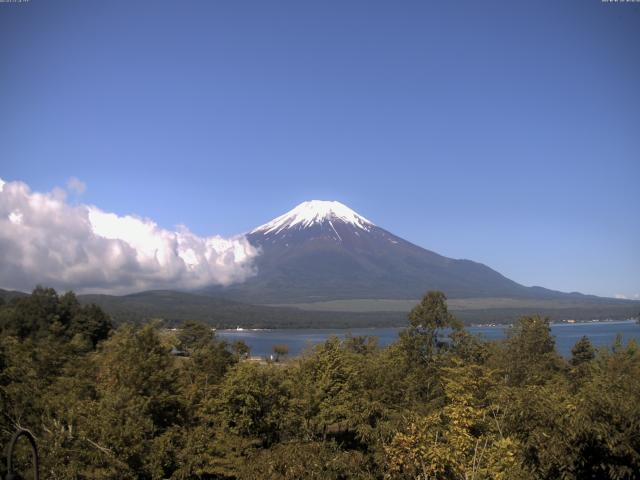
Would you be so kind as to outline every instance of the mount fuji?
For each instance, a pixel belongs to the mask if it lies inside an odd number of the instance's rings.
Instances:
[[[161,317],[173,326],[185,320],[203,321],[220,328],[241,326],[253,328],[340,328],[360,326],[398,326],[406,324],[406,314],[427,291],[437,289],[446,293],[450,310],[464,322],[511,322],[524,314],[540,314],[556,319],[631,318],[640,310],[640,302],[553,291],[539,287],[526,287],[477,262],[448,258],[411,243],[378,226],[341,203],[314,200],[306,202],[246,234],[247,238],[261,252],[255,259],[256,275],[243,283],[223,287],[213,286],[194,292],[170,290],[138,292],[121,296],[89,294],[77,296],[82,303],[97,303],[117,321],[136,322]],[[0,290],[0,298],[9,299],[25,293]]]
[[[580,294],[568,294],[537,287],[526,287],[511,280],[485,265],[468,260],[451,259],[411,243],[378,226],[340,202],[313,200],[301,203],[290,211],[256,228],[246,235],[249,241],[262,252],[256,259],[257,275],[243,283],[226,287],[213,287],[206,292],[220,294],[227,298],[251,303],[273,304],[314,302],[348,299],[418,299],[428,290],[442,290],[450,298],[482,298],[551,299],[576,297],[585,298]]]

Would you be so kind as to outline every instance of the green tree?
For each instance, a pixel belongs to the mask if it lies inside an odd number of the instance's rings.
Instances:
[[[112,326],[110,318],[97,305],[90,305],[82,306],[73,292],[68,292],[59,297],[55,290],[38,286],[30,295],[16,298],[8,305],[0,309],[0,330],[4,335],[15,336],[21,339],[32,338],[37,340],[47,337],[56,338],[60,340],[68,340],[77,335],[86,338],[93,348],[98,342],[107,338]]]
[[[237,340],[239,341],[234,341],[231,346],[232,351],[239,357],[237,358],[246,358],[249,356],[250,352],[250,347],[243,341]]]
[[[190,351],[211,344],[214,339],[214,333],[210,326],[200,322],[192,321],[185,321],[178,330],[177,337],[179,343],[178,348],[186,351]]]
[[[183,410],[178,393],[179,380],[173,359],[163,344],[156,328],[152,324],[139,329],[124,325],[108,340],[102,343],[96,359],[96,400],[87,403],[85,409],[86,421],[79,426],[80,432],[98,455],[103,469],[107,469],[105,474],[124,478],[160,478],[170,472],[170,464],[167,471],[152,473],[157,467],[157,457],[164,453],[156,447],[164,434],[171,435],[171,427],[181,421]],[[162,464],[171,463],[164,459]]]
[[[426,480],[434,478],[445,480],[464,479],[506,479],[526,478],[518,462],[519,443],[516,439],[503,434],[502,412],[490,400],[486,393],[495,385],[494,373],[479,366],[467,366],[457,359],[452,366],[444,369],[443,378],[446,404],[426,415],[411,415],[409,420],[385,447],[387,479],[415,479]]]
[[[273,351],[275,355],[276,361],[278,361],[289,353],[289,349],[288,345],[284,344],[277,344],[273,346]]]
[[[507,373],[509,384],[516,385],[539,383],[546,381],[563,368],[564,362],[555,349],[555,341],[551,333],[549,319],[535,315],[520,318],[513,327],[507,331],[507,338],[504,344],[505,350],[503,361],[503,366]]]
[[[34,338],[41,338],[50,334],[50,327],[60,323],[60,308],[58,296],[54,289],[37,286],[30,295],[13,299],[7,307],[3,308],[0,317],[0,328],[5,335],[15,336],[22,339],[29,337]],[[58,326],[57,330],[62,329]]]
[[[401,341],[414,361],[421,363],[427,363],[435,353],[446,345],[442,338],[446,329],[460,330],[462,325],[448,310],[445,293],[437,291],[430,291],[423,298],[420,303],[413,308],[409,314],[409,327],[400,334]]]
[[[285,372],[279,367],[258,364],[251,362],[242,362],[232,367],[221,386],[219,396],[217,400],[217,408],[225,425],[231,433],[247,437],[254,437],[259,439],[267,446],[278,440],[289,408],[290,389],[285,380]]]
[[[87,339],[94,348],[100,341],[107,339],[113,327],[110,317],[99,307],[94,304],[89,304],[76,309],[71,319],[67,334],[67,338],[72,338],[77,335]]]
[[[565,431],[558,429],[548,433],[563,436],[573,448],[568,456],[572,462],[572,468],[577,479],[590,478],[635,479],[640,471],[640,403],[640,346],[633,340],[627,344],[612,351],[601,350],[593,362],[594,366],[593,372],[577,394],[575,414],[570,417],[572,421],[570,427]]]
[[[201,408],[217,396],[220,384],[231,367],[237,363],[239,357],[230,350],[226,343],[215,340],[199,347],[190,349],[190,356],[179,363],[179,373],[182,395],[192,410]]]
[[[595,358],[595,349],[587,336],[583,336],[574,346],[571,351],[572,355],[570,362],[573,366],[577,366],[591,361]]]
[[[244,480],[262,479],[267,480],[341,480],[345,479],[364,480],[373,480],[378,478],[368,464],[366,455],[358,451],[341,449],[334,441],[327,441],[303,442],[298,441],[278,444],[271,448],[254,451],[243,465],[237,478]]]
[[[442,393],[438,377],[437,364],[439,360],[439,354],[448,349],[450,344],[445,341],[446,336],[460,331],[462,327],[461,323],[449,312],[444,293],[437,291],[430,291],[423,298],[419,304],[415,306],[409,314],[409,326],[399,334],[399,348],[401,368],[404,372],[402,376],[405,380],[404,390],[406,395],[424,402],[429,402]]]
[[[291,418],[288,423],[304,440],[334,439],[349,448],[359,449],[375,442],[376,430],[385,415],[386,411],[381,401],[377,398],[376,393],[389,386],[381,386],[384,379],[373,366],[379,355],[372,353],[358,353],[353,350],[353,343],[348,339],[344,342],[336,337],[331,337],[323,344],[317,345],[300,359],[296,368],[290,370],[293,377],[292,386]]]

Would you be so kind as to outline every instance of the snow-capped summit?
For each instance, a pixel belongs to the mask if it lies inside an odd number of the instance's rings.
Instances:
[[[302,228],[306,228],[316,224],[327,222],[331,225],[333,221],[339,221],[363,230],[368,231],[375,225],[367,219],[340,202],[334,201],[311,200],[303,202],[288,212],[276,218],[269,222],[254,229],[251,233],[277,234],[283,230],[295,227]]]
[[[496,298],[559,298],[560,293],[538,288],[524,287],[486,266],[472,261],[448,258],[411,243],[378,226],[339,202],[314,200],[305,202],[247,234],[247,240],[261,252],[255,259],[257,274],[244,282],[225,287],[212,287],[209,291],[226,298],[251,303],[304,303],[343,299],[418,299],[428,290],[441,290],[452,298],[489,297]],[[419,221],[428,222],[427,217]]]

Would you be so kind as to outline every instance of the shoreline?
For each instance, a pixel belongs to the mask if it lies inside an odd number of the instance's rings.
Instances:
[[[400,329],[407,328],[403,326],[374,326],[364,327],[356,326],[354,327],[343,327],[311,328],[300,327],[298,328],[231,328],[219,329],[211,328],[217,333],[233,333],[268,332],[291,331],[340,331],[363,330]],[[550,322],[550,326],[567,326],[603,324],[617,324],[636,323],[637,319],[631,318],[626,319],[604,319],[564,321],[554,321]],[[513,326],[513,323],[489,323],[487,324],[475,324],[465,325],[464,328],[504,328]]]

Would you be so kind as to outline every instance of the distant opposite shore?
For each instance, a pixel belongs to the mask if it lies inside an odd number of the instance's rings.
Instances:
[[[396,341],[403,327],[334,328],[320,329],[245,329],[241,327],[234,329],[224,329],[215,331],[219,338],[230,341],[242,340],[250,347],[252,356],[267,357],[272,354],[274,345],[287,345],[291,356],[301,355],[305,349],[323,342],[333,335],[342,338],[349,336],[361,336],[376,337],[379,345],[384,346]],[[564,356],[570,356],[571,349],[579,339],[586,335],[596,347],[612,347],[618,338],[624,343],[633,340],[640,342],[640,325],[634,318],[626,320],[614,320],[562,322],[551,323],[551,333],[555,338],[557,351]],[[510,325],[497,324],[469,326],[467,330],[487,340],[496,340],[504,338]]]

